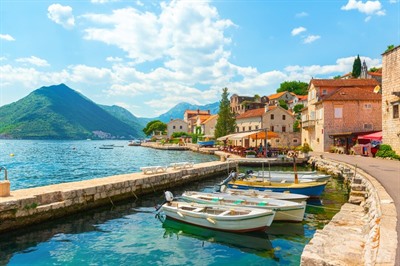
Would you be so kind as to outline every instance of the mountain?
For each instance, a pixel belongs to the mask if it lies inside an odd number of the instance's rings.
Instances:
[[[113,105],[114,106],[98,105],[112,115],[114,116],[123,122],[131,126],[132,128],[139,129],[138,135],[140,135],[140,137],[146,137],[141,129],[145,128],[148,122],[149,122],[153,119],[145,118],[141,118],[137,117],[131,113],[127,110],[119,106]]]
[[[155,118],[149,120],[159,120],[165,123],[167,123],[172,119],[183,119],[184,113],[187,110],[198,110],[196,109],[205,110],[210,110],[211,115],[212,114],[217,114],[219,111],[219,102],[217,102],[201,106],[202,105],[195,105],[188,103],[184,102],[178,104],[167,112]]]
[[[14,103],[0,107],[0,136],[11,138],[40,139],[84,139],[91,138],[95,139],[110,138],[123,139],[141,137],[143,133],[141,131],[142,127],[135,127],[126,122],[122,121],[113,115],[111,111],[107,111],[81,94],[63,84],[39,88],[20,100]]]

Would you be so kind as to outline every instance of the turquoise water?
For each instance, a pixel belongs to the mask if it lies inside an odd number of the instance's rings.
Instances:
[[[236,234],[213,231],[168,220],[163,223],[155,216],[155,206],[164,200],[163,193],[159,192],[141,197],[137,200],[133,199],[83,213],[44,223],[20,231],[0,234],[0,265],[299,265],[302,250],[312,237],[316,229],[322,228],[332,217],[347,199],[347,190],[341,181],[331,180],[320,200],[311,202],[307,205],[306,216],[303,223],[273,223],[266,233]],[[1,157],[1,165],[5,165],[9,170],[11,182],[20,182],[19,187],[28,187],[32,185],[30,172],[24,169],[40,169],[33,180],[44,180],[51,183],[62,181],[66,175],[69,181],[96,177],[122,173],[138,171],[140,166],[161,164],[169,162],[186,161],[204,161],[217,159],[216,157],[188,152],[170,152],[138,147],[127,147],[109,150],[100,150],[96,147],[103,144],[94,142],[52,141],[0,141]],[[224,176],[192,183],[186,186],[171,189],[175,196],[186,190],[211,191],[216,183],[227,177]],[[52,168],[43,158],[56,162]],[[69,165],[80,166],[78,173]],[[25,148],[9,150],[3,147],[21,147]],[[70,151],[73,147],[80,152]],[[14,157],[10,157],[9,153],[14,153]],[[20,160],[18,156],[29,160]],[[52,151],[57,159],[52,158]],[[24,171],[23,176],[18,171]]]

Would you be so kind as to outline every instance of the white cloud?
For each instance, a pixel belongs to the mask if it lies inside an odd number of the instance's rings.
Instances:
[[[112,56],[108,57],[107,56],[106,61],[111,62],[121,62],[124,60],[122,58],[118,57],[110,57]]]
[[[291,35],[294,36],[295,36],[301,33],[306,31],[307,29],[303,27],[296,27],[298,28],[294,28],[291,32]]]
[[[59,4],[53,4],[48,7],[48,18],[55,22],[56,23],[62,25],[64,28],[69,29],[73,28],[75,25],[75,21],[74,17],[72,13],[72,8],[69,6],[63,6]]]
[[[389,0],[389,3],[394,4],[398,2],[398,0]]]
[[[7,34],[0,34],[0,39],[2,39],[8,41],[15,41],[15,40],[11,35]]]
[[[8,59],[6,57],[2,56],[0,57],[0,61],[6,61]]]
[[[384,16],[385,14],[385,10],[382,10],[382,6],[380,2],[381,1],[367,1],[364,3],[361,1],[353,0],[349,0],[347,4],[346,5],[341,7],[341,9],[347,11],[355,9],[362,13],[369,15],[373,15]]]
[[[46,60],[33,56],[26,58],[20,58],[16,59],[16,62],[22,63],[26,63],[41,67],[45,67],[50,66],[48,62]]]
[[[306,45],[307,44],[311,43],[321,38],[321,36],[317,35],[311,35],[307,36],[306,39],[305,37],[303,41]]]
[[[100,4],[102,4],[110,2],[117,2],[120,0],[91,0],[91,3]]]
[[[308,13],[304,12],[299,12],[301,13],[298,13],[294,16],[298,18],[309,16],[308,15]]]

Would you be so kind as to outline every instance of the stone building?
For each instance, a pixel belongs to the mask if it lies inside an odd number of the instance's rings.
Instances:
[[[193,133],[195,133],[196,130],[197,116],[202,115],[206,116],[210,116],[210,110],[207,110],[207,111],[196,109],[198,110],[186,110],[184,113],[184,119],[183,119],[188,125],[188,132]]]
[[[381,130],[382,126],[381,97],[380,93],[374,93],[374,89],[379,83],[374,79],[311,79],[308,91],[308,106],[302,110],[302,144],[308,143],[314,151],[320,152],[329,151],[332,146],[342,147],[344,152],[348,152],[358,135]]]
[[[389,144],[396,153],[400,155],[400,83],[400,46],[398,46],[393,49],[382,54],[382,122],[382,140],[384,144]]]
[[[259,97],[251,96],[240,96],[236,94],[233,94],[230,99],[230,106],[231,110],[235,115],[239,115],[244,113],[249,110],[255,110],[253,109],[263,108],[268,102],[268,97],[264,96],[257,98]]]
[[[169,139],[171,137],[173,133],[178,132],[188,132],[188,123],[180,119],[173,119],[175,120],[170,119],[172,120],[168,123],[167,124],[167,135]]]
[[[218,115],[212,115],[206,119],[206,120],[200,123],[202,132],[205,136],[212,137],[215,135],[215,129],[218,117]]]
[[[279,106],[270,106],[262,116],[262,124],[263,128],[266,128],[270,131],[279,133],[279,138],[274,139],[270,141],[271,147],[286,148],[292,148],[301,145],[301,137],[300,132],[294,132],[293,126],[295,121],[295,117],[292,113],[285,109]]]
[[[297,102],[296,97],[297,97],[296,94],[292,93],[293,92],[283,91],[285,92],[281,92],[274,94],[268,96],[270,106],[275,105],[279,105],[279,101],[282,100],[286,102],[286,103],[293,102]]]

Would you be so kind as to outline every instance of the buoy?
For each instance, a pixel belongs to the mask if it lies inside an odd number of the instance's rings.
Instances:
[[[9,155],[12,157],[15,155],[12,153]]]

